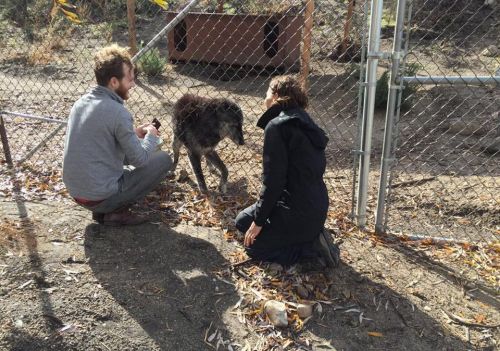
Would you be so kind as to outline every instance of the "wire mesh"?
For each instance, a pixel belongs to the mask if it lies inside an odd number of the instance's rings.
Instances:
[[[137,124],[158,118],[162,123],[163,148],[169,150],[172,139],[171,122],[172,106],[185,92],[215,98],[225,97],[239,104],[244,113],[244,129],[246,145],[238,147],[226,139],[217,146],[221,157],[229,169],[229,193],[243,191],[250,197],[255,196],[260,187],[262,133],[254,125],[264,110],[263,101],[270,79],[276,74],[291,74],[300,78],[300,58],[305,6],[304,1],[200,1],[182,23],[139,59],[137,84],[126,104],[135,117]],[[38,15],[50,11],[50,2],[36,1],[28,4],[27,19],[22,24],[5,14],[1,39],[6,45],[1,45],[0,76],[2,95],[1,110],[27,113],[65,121],[74,102],[94,84],[92,54],[101,47],[114,42],[127,47],[129,41],[126,1],[74,1],[81,24],[74,24],[58,11],[51,17]],[[334,211],[348,211],[351,194],[352,156],[357,129],[358,81],[361,43],[366,7],[364,2],[356,2],[347,21],[349,2],[317,1],[314,10],[309,82],[311,113],[330,138],[328,153],[329,166],[326,177],[334,203]],[[26,155],[55,129],[58,125],[4,115],[13,160],[33,169],[60,170],[64,138],[62,133],[55,134],[48,143],[26,160]],[[154,2],[137,0],[135,4],[135,36],[139,49],[151,40],[188,2],[171,0],[164,9]],[[209,188],[215,190],[218,178],[205,171]],[[186,168],[191,173],[185,153],[181,157],[180,168]],[[8,1],[3,10],[7,13],[18,4]],[[182,55],[182,40],[187,40],[186,52],[190,50],[190,56]]]
[[[392,168],[387,226],[391,231],[405,233],[422,238],[426,237],[472,243],[489,243],[497,241],[500,227],[499,129],[499,85],[463,84],[462,77],[494,77],[500,65],[498,53],[498,31],[495,27],[499,9],[481,1],[413,1],[413,19],[409,27],[406,60],[406,66],[411,68],[411,75],[402,71],[400,75],[445,76],[444,82],[429,85],[417,84],[408,86],[402,96],[400,117],[396,126],[396,165]]]

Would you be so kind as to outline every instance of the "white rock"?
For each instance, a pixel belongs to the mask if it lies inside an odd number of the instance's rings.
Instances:
[[[265,303],[264,309],[266,314],[270,320],[273,325],[277,327],[286,327],[288,324],[286,309],[285,304],[278,301],[270,300]]]
[[[297,307],[297,312],[300,318],[304,319],[312,315],[313,311],[313,306],[309,304],[298,304]]]
[[[499,50],[497,46],[495,45],[491,45],[489,46],[483,50],[481,54],[484,56],[490,57],[494,57],[498,55],[499,54]]]

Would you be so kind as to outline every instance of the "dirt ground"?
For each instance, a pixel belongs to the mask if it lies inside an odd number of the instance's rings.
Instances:
[[[320,350],[495,350],[499,341],[499,300],[493,289],[456,276],[448,266],[410,252],[401,245],[377,242],[353,233],[343,238],[341,267],[331,272],[318,266],[298,265],[275,271],[268,265],[234,264],[242,247],[238,241],[227,237],[223,231],[184,224],[171,225],[157,212],[150,212],[150,223],[134,227],[111,228],[92,223],[88,212],[67,201],[13,201],[4,198],[0,203],[1,220],[0,259],[0,350]],[[262,312],[249,313],[247,307],[258,306],[269,298],[293,302],[307,302],[315,305],[314,315],[299,330],[296,323],[286,328],[273,328]],[[302,299],[297,293],[300,281],[308,292]],[[293,308],[288,307],[289,321],[293,320]],[[457,315],[464,323],[451,320]],[[287,284],[287,288],[279,288],[280,284]],[[497,326],[492,328],[477,325]]]

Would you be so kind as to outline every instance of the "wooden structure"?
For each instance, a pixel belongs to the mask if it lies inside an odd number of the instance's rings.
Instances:
[[[298,16],[237,15],[205,13],[189,13],[174,29],[168,33],[168,45],[170,60],[186,62],[190,61],[244,66],[281,68],[290,71],[298,71],[300,66],[303,18]],[[167,22],[171,21],[177,14],[170,11],[167,15]]]

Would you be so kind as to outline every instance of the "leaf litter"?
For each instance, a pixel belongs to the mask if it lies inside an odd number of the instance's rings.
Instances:
[[[279,269],[268,264],[254,264],[248,260],[241,243],[242,237],[234,227],[233,221],[239,211],[253,203],[252,196],[237,189],[231,189],[227,195],[212,193],[206,196],[200,196],[197,191],[173,180],[166,180],[167,185],[146,198],[141,205],[143,209],[160,215],[161,221],[170,225],[183,224],[220,229],[225,240],[237,243],[237,248],[230,256],[231,265],[216,273],[222,281],[233,282],[241,298],[231,312],[243,324],[258,335],[260,341],[251,348],[247,344],[238,348],[244,350],[309,349],[312,342],[303,333],[307,323],[323,313],[322,304],[331,305],[336,298],[331,296],[329,289],[333,284],[332,279],[321,271],[301,272],[295,266]],[[398,240],[384,236],[377,235],[372,231],[360,231],[350,221],[347,214],[330,211],[327,224],[341,239],[350,238],[371,242],[373,246],[403,245],[414,249],[439,262],[473,268],[490,285],[499,287],[500,243],[478,244],[474,245],[449,243],[437,245],[429,240],[410,241],[402,237]],[[25,200],[44,199],[62,201],[67,200],[67,193],[63,186],[58,172],[40,169],[35,172],[29,166],[11,172],[11,177],[4,178],[0,184],[0,193],[7,199],[21,198]],[[19,235],[22,231],[22,223],[2,220],[0,224],[0,250],[20,249]],[[265,315],[263,305],[268,300],[285,302],[288,322],[288,328],[276,329]],[[224,339],[220,331],[216,330],[205,336],[205,342],[217,349],[233,349],[234,344]],[[333,310],[356,314],[360,324],[373,321],[355,304],[333,305]],[[489,328],[498,326],[485,324],[485,317],[478,317],[473,320],[466,319],[444,312],[452,321],[468,326]],[[298,314],[296,306],[301,303],[314,304],[314,315],[301,319]],[[418,276],[406,284],[406,289],[412,289],[423,277]],[[74,330],[77,326],[69,324],[62,327],[59,332]],[[373,301],[377,311],[381,308],[382,301],[374,297]],[[75,276],[78,272],[64,270],[68,277],[77,280]],[[382,332],[370,331],[368,335],[374,337],[383,337]],[[32,282],[23,283],[23,288]],[[351,299],[350,293],[344,298]]]

